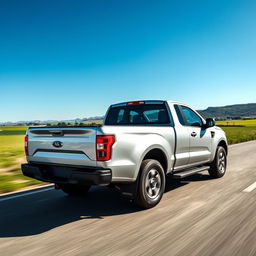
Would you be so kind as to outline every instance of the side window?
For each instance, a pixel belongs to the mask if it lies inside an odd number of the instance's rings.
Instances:
[[[186,125],[191,126],[200,126],[201,128],[202,124],[203,124],[201,119],[194,111],[187,107],[183,106],[181,106],[182,111],[186,122]]]

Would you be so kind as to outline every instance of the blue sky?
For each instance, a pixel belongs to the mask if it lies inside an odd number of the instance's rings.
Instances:
[[[111,0],[71,0],[30,0],[0,0],[0,121],[66,119],[104,114],[109,104],[125,101],[141,99],[171,99],[185,102],[198,109],[214,106],[242,103],[256,102],[256,1],[216,0],[189,1]]]

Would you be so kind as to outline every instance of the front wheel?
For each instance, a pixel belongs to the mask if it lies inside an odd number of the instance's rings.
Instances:
[[[225,149],[221,146],[218,146],[216,152],[214,160],[211,164],[210,167],[209,171],[209,175],[214,178],[218,178],[223,177],[226,171],[227,163],[227,157]]]
[[[152,159],[148,159],[143,161],[140,169],[140,177],[138,187],[138,192],[136,197],[134,201],[135,204],[145,209],[153,207],[159,203],[163,195],[165,188],[165,174],[163,169],[161,165],[158,161]]]
[[[71,196],[75,196],[86,195],[88,192],[91,186],[85,186],[87,185],[80,186],[82,185],[65,184],[60,184],[59,186],[62,191]]]

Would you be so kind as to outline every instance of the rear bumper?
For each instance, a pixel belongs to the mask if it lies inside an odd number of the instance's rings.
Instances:
[[[110,169],[98,169],[82,168],[62,166],[51,165],[31,164],[21,164],[21,168],[24,175],[41,181],[54,183],[61,184],[68,184],[91,185],[106,185],[110,183],[112,178],[112,174]]]

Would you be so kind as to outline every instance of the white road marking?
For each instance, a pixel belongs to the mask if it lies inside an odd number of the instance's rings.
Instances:
[[[53,187],[46,187],[48,188],[44,188],[31,191],[25,192],[23,192],[16,194],[8,196],[3,196],[3,198],[0,197],[0,202],[13,199],[16,198],[17,198],[30,195],[39,193],[44,192],[51,190],[53,190]]]
[[[254,190],[255,188],[256,190],[256,182],[255,182],[249,186],[245,189],[244,188],[243,192],[247,192],[248,193]]]

